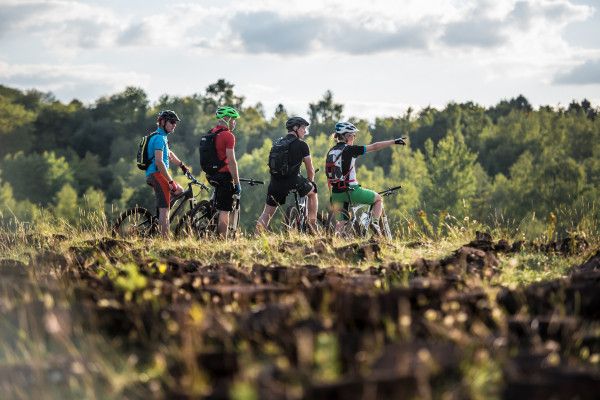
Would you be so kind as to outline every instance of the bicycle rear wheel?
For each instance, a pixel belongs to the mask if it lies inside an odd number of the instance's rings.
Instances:
[[[124,238],[139,237],[148,237],[155,234],[158,229],[156,218],[146,209],[142,207],[134,207],[120,214],[120,215],[115,222],[112,229],[113,236],[119,236]]]
[[[175,229],[175,235],[180,238],[183,237],[192,236],[200,238],[216,232],[216,220],[215,216],[216,212],[213,208],[211,202],[207,200],[203,200],[181,218]]]

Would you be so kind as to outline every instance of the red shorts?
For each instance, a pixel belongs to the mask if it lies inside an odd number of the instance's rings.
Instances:
[[[170,208],[170,198],[171,194],[168,182],[162,173],[156,172],[148,176],[146,181],[149,185],[153,187],[155,194],[158,208]]]

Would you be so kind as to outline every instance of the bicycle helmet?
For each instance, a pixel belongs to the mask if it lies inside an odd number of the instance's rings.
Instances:
[[[170,110],[163,110],[159,112],[158,117],[159,120],[162,119],[170,121],[181,121],[177,114],[174,111]]]
[[[224,117],[239,118],[240,116],[238,112],[235,108],[228,106],[222,106],[224,107],[219,107],[216,112],[216,118],[219,119],[223,119]]]
[[[337,122],[335,126],[335,133],[338,135],[342,135],[348,133],[355,133],[359,131],[352,123],[348,122]]]
[[[292,131],[294,127],[299,126],[307,126],[307,128],[310,124],[308,121],[301,117],[292,117],[287,120],[286,124],[286,128],[288,132]]]

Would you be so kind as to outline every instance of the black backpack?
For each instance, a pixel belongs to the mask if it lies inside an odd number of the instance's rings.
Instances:
[[[269,169],[272,176],[280,178],[289,177],[291,174],[294,166],[289,164],[289,153],[290,145],[298,139],[297,137],[290,137],[286,136],[276,140],[271,149],[268,162]]]
[[[147,170],[151,164],[155,156],[149,157],[148,154],[148,148],[149,142],[152,137],[158,133],[155,131],[146,136],[142,137],[138,145],[137,157],[136,158],[137,167],[141,170]]]
[[[215,175],[222,167],[226,165],[225,161],[220,159],[217,154],[216,147],[216,138],[218,134],[226,130],[228,130],[225,127],[214,132],[210,131],[205,135],[200,138],[199,151],[200,163],[201,169],[205,172],[207,176]]]

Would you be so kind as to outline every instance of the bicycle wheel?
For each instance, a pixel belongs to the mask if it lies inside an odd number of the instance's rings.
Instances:
[[[287,206],[284,217],[284,223],[288,228],[288,230],[295,230],[299,232],[304,232],[306,228],[304,219],[295,206]]]
[[[113,236],[118,236],[126,238],[131,237],[148,237],[156,233],[158,228],[156,218],[146,209],[142,207],[134,207],[120,214],[113,226]]]
[[[336,221],[334,212],[330,211],[320,211],[317,216],[317,224],[319,225],[319,229],[327,235],[332,235],[335,233]]]
[[[175,235],[178,237],[192,236],[203,237],[216,232],[216,223],[215,216],[216,212],[213,208],[209,200],[203,200],[181,218],[175,229]]]
[[[390,240],[393,238],[391,230],[389,226],[389,222],[387,217],[384,213],[380,219],[379,224],[381,232],[382,235],[385,239]]]

